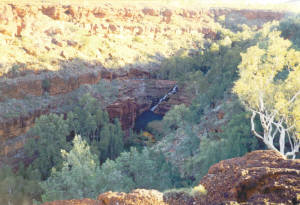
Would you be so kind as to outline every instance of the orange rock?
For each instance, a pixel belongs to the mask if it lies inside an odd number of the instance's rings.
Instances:
[[[55,20],[61,20],[63,19],[63,15],[62,8],[60,7],[54,6],[44,7],[43,5],[42,9],[42,13],[45,15],[46,15]]]
[[[16,11],[16,12],[18,16],[18,17],[22,18],[25,17],[25,16],[27,13],[26,9],[22,7],[17,6],[17,8],[16,6],[14,10]]]
[[[173,13],[172,12],[170,9],[166,9],[166,10],[162,12],[162,15],[165,17],[171,17]]]
[[[122,99],[110,105],[106,108],[108,113],[110,117],[110,119],[119,118],[121,122],[123,130],[124,129],[125,130],[131,128],[133,128],[137,115],[138,110],[139,108],[135,101],[135,99],[131,99],[129,98],[125,100]]]
[[[163,202],[163,194],[155,190],[153,190],[135,189],[137,190],[133,190],[131,193],[125,194],[127,193],[107,192],[100,195],[99,195],[97,200],[87,199],[83,199],[63,200],[58,200],[56,201],[43,203],[42,205],[118,205],[167,205],[167,204]]]
[[[42,205],[100,205],[100,203],[96,200],[86,198],[84,199],[80,199],[64,200],[58,200],[56,201],[43,203]]]
[[[0,6],[0,23],[7,24],[13,20],[14,16],[13,12],[12,7],[8,5],[3,5],[5,6]]]
[[[158,16],[159,14],[159,12],[152,8],[145,8],[141,11],[146,15],[154,16]]]
[[[278,152],[269,150],[265,151],[254,151],[245,155],[245,156],[222,161],[210,167],[207,175],[203,177],[200,183],[207,189],[207,195],[201,199],[198,203],[211,204],[217,204],[228,201],[247,202],[255,204],[264,204],[265,200],[271,203],[294,204],[298,204],[300,202],[297,198],[300,194],[300,160],[288,160],[283,158]]]
[[[217,113],[217,116],[219,120],[223,119],[225,114],[223,111],[221,111]]]
[[[114,33],[115,32],[117,31],[117,27],[115,25],[111,24],[109,24],[109,30]]]
[[[54,38],[53,38],[51,42],[56,45],[60,47],[64,46],[63,45],[63,43],[59,41]]]
[[[95,8],[92,12],[95,17],[100,18],[104,18],[106,15],[106,13],[103,9],[99,8]]]
[[[98,199],[100,203],[100,205],[117,205],[115,204],[124,205],[167,205],[163,200],[163,195],[162,193],[155,190],[135,189],[137,190],[133,190],[131,193],[125,194],[127,193],[107,192],[98,196]]]

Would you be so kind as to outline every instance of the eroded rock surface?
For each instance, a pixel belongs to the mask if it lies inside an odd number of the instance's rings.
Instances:
[[[51,202],[47,202],[42,205],[100,205],[100,204],[97,200],[89,199],[85,198],[87,199],[80,199],[64,200],[59,200]]]
[[[163,195],[162,193],[155,190],[135,189],[137,190],[133,190],[131,193],[125,194],[127,193],[107,192],[98,196],[98,200],[100,205],[113,205],[117,204],[122,205],[165,205],[167,204],[163,202]]]
[[[58,201],[44,203],[43,205],[118,205],[167,205],[167,204],[163,202],[163,195],[162,193],[155,190],[136,189],[136,190],[131,191],[133,192],[127,194],[122,192],[121,193],[115,192],[107,192],[102,194],[98,196],[97,200],[87,199],[70,200]]]
[[[242,157],[222,161],[210,167],[208,174],[199,182],[207,189],[207,194],[201,203],[208,204],[216,204],[228,201],[247,202],[255,204],[260,204],[266,202],[289,204],[300,204],[300,160],[289,160],[285,159],[279,154],[277,152],[268,150],[269,151],[256,151],[249,153]]]

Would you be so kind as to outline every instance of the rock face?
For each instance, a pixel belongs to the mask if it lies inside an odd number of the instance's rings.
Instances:
[[[125,194],[127,193],[107,192],[98,196],[98,200],[100,205],[113,205],[117,204],[132,205],[166,205],[163,201],[163,195],[162,193],[155,190],[153,190],[135,189],[137,190],[133,190],[131,193]]]
[[[135,189],[137,190],[134,190],[130,193],[126,194],[126,193],[109,192],[99,195],[97,200],[85,199],[73,200],[57,201],[44,203],[43,205],[117,205],[115,204],[122,205],[167,205],[167,204],[163,202],[163,194],[155,190],[154,190]]]
[[[300,204],[300,160],[286,160],[279,154],[277,152],[268,150],[269,151],[256,151],[249,153],[242,157],[222,161],[210,167],[208,173],[200,182],[207,190],[207,196],[198,203],[206,204],[217,204],[228,201],[245,202],[256,204],[264,204],[264,202],[291,204]]]
[[[110,103],[103,104],[108,112],[109,116],[112,121],[117,117],[120,121],[123,129],[127,134],[129,129],[134,127],[135,121],[138,115],[150,108],[153,101],[160,98],[166,94],[169,90],[173,88],[176,83],[175,81],[150,79],[145,79],[147,76],[146,72],[130,71],[126,73],[122,72],[116,73],[101,69],[87,69],[82,73],[70,72],[74,74],[68,78],[59,73],[53,74],[49,78],[45,78],[46,74],[35,78],[30,78],[25,77],[21,81],[25,83],[28,81],[33,83],[36,78],[39,81],[44,81],[44,79],[51,79],[50,88],[57,91],[53,93],[49,92],[49,96],[53,96],[52,100],[45,101],[45,104],[41,107],[35,106],[29,111],[16,117],[7,118],[0,112],[0,167],[2,163],[6,164],[15,165],[24,157],[22,153],[24,144],[26,140],[25,134],[34,124],[36,118],[42,115],[51,113],[52,112],[65,114],[64,110],[58,109],[69,101],[68,94],[82,86],[90,84],[95,84],[101,81],[112,82],[112,80],[118,83],[118,89],[116,99]],[[28,93],[27,87],[19,87],[23,90],[22,95],[14,95],[21,101]],[[104,90],[96,90],[94,97],[102,103],[102,95]],[[37,101],[43,100],[43,96],[30,96]],[[32,87],[30,91],[35,89],[38,91],[41,87]],[[5,111],[5,109],[0,108],[0,110]]]
[[[101,204],[97,201],[92,199],[87,199],[87,198],[85,199],[81,199],[65,200],[59,200],[51,202],[47,202],[42,205],[99,205]]]

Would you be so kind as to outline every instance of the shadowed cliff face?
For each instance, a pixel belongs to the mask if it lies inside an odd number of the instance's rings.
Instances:
[[[0,142],[1,151],[0,156],[2,162],[12,164],[17,163],[19,158],[22,158],[22,149],[26,139],[24,135],[34,124],[35,119],[43,114],[48,114],[52,112],[65,114],[68,110],[64,110],[64,105],[66,108],[72,99],[72,93],[81,92],[91,92],[93,96],[101,102],[108,112],[111,120],[118,118],[120,119],[123,130],[127,130],[134,127],[135,120],[142,112],[150,108],[154,99],[159,98],[171,89],[177,83],[173,81],[149,79],[130,79],[127,77],[122,76],[113,80],[109,79],[101,79],[98,83],[105,81],[107,84],[116,82],[116,95],[112,102],[105,101],[104,93],[105,89],[99,89],[96,83],[94,87],[86,86],[76,89],[68,94],[63,93],[48,97],[43,101],[43,96],[31,97],[31,103],[38,103],[42,100],[43,104],[32,111],[21,113],[18,117],[2,118],[0,125],[1,144]],[[20,99],[15,101],[18,103],[27,102],[26,99]],[[92,75],[92,79],[88,82],[93,82],[94,76]],[[71,82],[74,84],[78,84],[78,82]],[[6,104],[6,100],[2,104]]]
[[[247,204],[265,204],[263,202],[289,204],[296,204],[300,203],[299,197],[300,193],[299,181],[300,179],[300,160],[286,160],[279,154],[274,151],[255,151],[245,155],[245,156],[222,161],[214,165],[210,168],[208,174],[199,182],[204,186],[207,191],[207,195],[196,195],[193,197],[179,192],[175,194],[170,193],[164,194],[154,190],[149,190],[137,189],[128,194],[124,193],[108,192],[100,194],[96,200],[87,199],[58,201],[44,203],[43,205],[59,205],[63,204],[68,205],[112,205],[116,204],[139,205],[188,205],[197,204],[201,205],[228,204],[236,202]]]

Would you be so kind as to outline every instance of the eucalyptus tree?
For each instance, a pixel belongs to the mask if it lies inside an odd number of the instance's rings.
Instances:
[[[73,141],[74,145],[70,152],[65,150],[61,150],[61,155],[63,159],[63,165],[61,170],[52,169],[50,177],[45,181],[41,182],[40,184],[42,188],[45,192],[42,196],[43,201],[47,201],[61,199],[67,199],[89,197],[95,197],[98,193],[95,182],[98,166],[97,161],[97,157],[90,152],[90,148],[86,142],[87,141],[82,140],[81,136],[76,135]]]
[[[31,137],[25,145],[25,149],[27,156],[34,159],[32,166],[33,169],[38,169],[41,174],[43,179],[48,177],[53,166],[60,167],[62,164],[63,158],[58,154],[61,149],[69,150],[71,148],[71,144],[67,141],[66,137],[70,131],[68,121],[64,120],[63,115],[50,114],[48,115],[43,115],[36,120],[34,127],[30,129],[29,134]]]
[[[268,33],[265,38],[256,45],[249,48],[246,53],[242,54],[242,61],[238,67],[240,77],[235,83],[233,90],[239,97],[245,106],[252,112],[251,123],[251,128],[254,135],[262,140],[268,148],[279,152],[284,156],[290,158],[295,158],[300,146],[300,56],[300,52],[293,49],[291,42],[280,37],[280,32],[273,30]],[[263,133],[260,133],[255,123],[257,116],[263,129]]]

